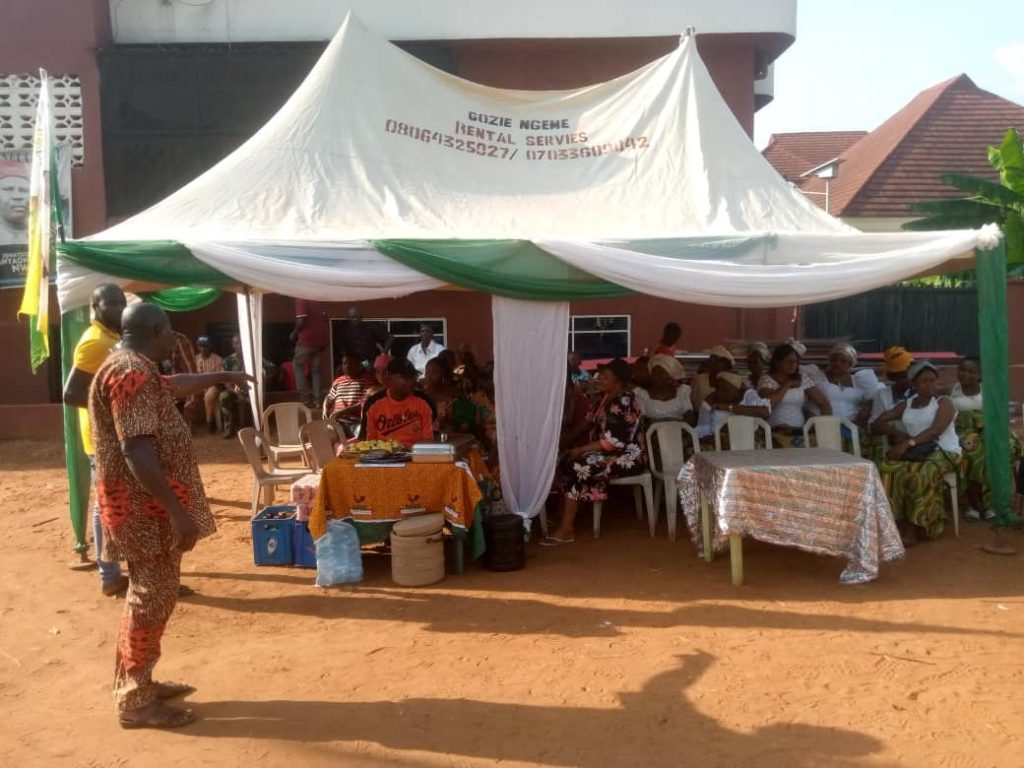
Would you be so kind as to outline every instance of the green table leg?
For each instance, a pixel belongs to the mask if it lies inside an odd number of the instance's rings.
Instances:
[[[741,535],[733,534],[729,536],[730,542],[730,553],[732,584],[740,587],[743,583],[743,563],[742,540]]]
[[[456,575],[462,575],[466,568],[466,539],[468,535],[466,529],[458,527],[450,524],[448,529],[452,531],[452,537],[455,545],[452,550],[452,568],[456,573]]]
[[[704,559],[708,562],[712,561],[714,554],[714,549],[712,537],[712,531],[711,516],[708,503],[705,495],[702,491],[700,494],[700,505]]]
[[[453,528],[454,540],[454,567],[456,575],[463,575],[464,571],[464,548],[465,532],[458,529]]]

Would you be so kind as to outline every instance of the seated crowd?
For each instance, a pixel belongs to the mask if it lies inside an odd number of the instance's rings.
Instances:
[[[593,380],[582,368],[579,355],[569,354],[561,456],[554,486],[563,508],[559,524],[543,543],[550,546],[572,542],[579,501],[605,500],[608,480],[645,471],[647,462],[643,437],[649,424],[670,419],[693,427],[702,451],[715,450],[715,435],[733,414],[766,420],[774,448],[805,447],[804,427],[812,416],[834,416],[842,420],[844,447],[851,450],[855,431],[864,456],[876,462],[906,546],[941,534],[945,520],[945,479],[952,473],[968,501],[966,520],[993,519],[984,453],[981,376],[978,361],[967,357],[958,366],[956,383],[944,391],[934,364],[915,360],[903,347],[891,347],[883,353],[883,382],[871,367],[858,367],[858,352],[848,343],[837,344],[829,351],[825,368],[805,361],[806,347],[793,339],[771,348],[759,341],[746,348],[746,372],[737,371],[734,354],[724,346],[713,347],[695,375],[689,378],[674,354],[678,325],[669,323],[652,356],[638,358],[632,367],[619,358],[599,367]],[[1021,441],[1011,434],[1011,462],[1014,468],[1021,458]],[[727,429],[721,432],[723,448],[728,445]]]
[[[966,358],[958,366],[956,383],[944,393],[935,365],[915,360],[903,347],[891,347],[883,354],[883,382],[871,368],[858,365],[858,353],[849,343],[835,344],[823,368],[805,360],[807,349],[793,338],[770,349],[763,341],[747,345],[741,370],[731,349],[715,345],[692,377],[675,355],[682,329],[670,322],[650,354],[629,363],[617,357],[588,374],[578,353],[569,353],[559,462],[554,488],[563,506],[559,525],[543,543],[553,545],[571,542],[579,502],[605,500],[609,480],[645,471],[647,462],[644,434],[652,423],[669,420],[689,425],[704,451],[728,445],[727,421],[732,414],[766,421],[775,448],[804,447],[806,422],[814,415],[841,418],[846,448],[858,443],[864,455],[877,463],[905,544],[940,535],[943,529],[945,480],[952,473],[969,501],[964,516],[969,520],[992,519],[991,490],[987,480],[983,435],[981,372],[977,360]],[[472,434],[493,468],[498,464],[493,364],[479,365],[468,346],[455,352],[436,342],[430,326],[423,325],[419,339],[405,356],[391,357],[392,338],[354,334],[361,343],[346,348],[337,376],[322,403],[322,417],[336,422],[347,439],[395,440],[407,446],[445,434]],[[213,387],[188,406],[199,412],[213,432],[218,416],[226,438],[234,434],[249,408],[245,388]],[[234,337],[232,354],[221,360],[206,337],[198,338],[198,353],[187,354],[188,340],[182,337],[169,366],[189,364],[195,372],[242,369],[240,341]],[[1013,437],[1012,458],[1015,465],[1021,454],[1020,441]]]
[[[436,342],[429,326],[423,325],[419,340],[404,357],[390,355],[390,338],[376,348],[372,365],[373,377],[367,371],[368,361],[356,350],[346,349],[341,369],[323,403],[322,417],[338,422],[347,438],[365,440],[394,440],[408,447],[419,441],[428,441],[437,436],[459,433],[474,435],[493,467],[497,461],[496,430],[492,366],[479,366],[470,347],[462,346],[457,353]]]

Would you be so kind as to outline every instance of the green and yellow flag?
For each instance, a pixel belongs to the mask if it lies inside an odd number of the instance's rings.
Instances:
[[[34,131],[30,183],[28,234],[29,242],[27,269],[24,291],[18,314],[29,316],[30,355],[33,372],[49,357],[49,277],[52,267],[52,225],[55,207],[59,207],[59,197],[53,193],[56,182],[53,139],[53,122],[48,75],[41,69],[41,84]]]

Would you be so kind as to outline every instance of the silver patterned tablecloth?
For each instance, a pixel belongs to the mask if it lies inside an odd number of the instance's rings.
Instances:
[[[843,583],[863,583],[877,578],[879,563],[899,559],[905,552],[875,464],[839,451],[814,448],[709,452],[696,454],[682,469],[677,482],[681,504],[692,538],[699,550],[703,548],[700,515],[702,493],[707,501],[713,520],[712,538],[715,550],[724,548],[730,535],[748,536],[766,543],[794,547],[813,553],[845,557],[849,563],[839,579]]]

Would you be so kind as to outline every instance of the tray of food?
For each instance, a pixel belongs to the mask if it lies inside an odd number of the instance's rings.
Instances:
[[[406,452],[405,446],[400,442],[391,440],[367,440],[348,444],[338,457],[349,460],[357,460],[361,462],[372,461],[381,461],[382,457],[402,454]]]
[[[374,449],[362,453],[359,457],[359,464],[382,464],[403,463],[409,461],[411,454],[404,450],[391,451],[380,449]]]

